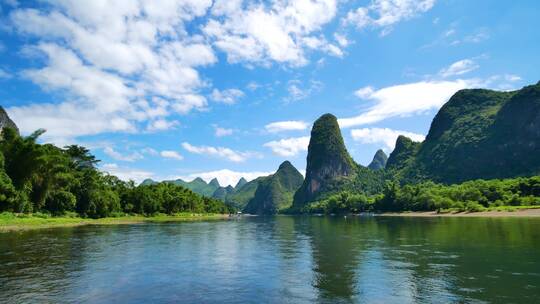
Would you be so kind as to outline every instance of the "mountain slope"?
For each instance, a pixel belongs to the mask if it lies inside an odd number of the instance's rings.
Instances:
[[[229,185],[226,187],[220,187],[214,191],[214,192],[212,195],[213,198],[218,199],[225,202],[227,198],[227,196],[233,193],[234,193],[235,189],[231,186]]]
[[[384,169],[386,166],[387,161],[388,157],[387,156],[383,150],[379,149],[375,154],[372,161],[368,166],[369,169],[373,170],[377,170]]]
[[[535,85],[527,86],[520,90],[509,92],[501,92],[481,89],[463,90],[456,93],[439,111],[433,121],[426,139],[419,147],[414,159],[408,163],[398,162],[392,166],[389,158],[387,167],[397,167],[406,182],[428,179],[445,183],[455,183],[478,178],[489,179],[531,175],[540,173],[540,112],[540,82]]]
[[[18,135],[19,134],[19,130],[15,123],[11,120],[7,113],[1,105],[0,107],[0,130],[6,127],[12,128],[13,130],[14,128]]]
[[[260,181],[252,199],[248,203],[244,209],[244,212],[254,214],[266,215],[275,214],[280,210],[290,207],[292,203],[294,192],[301,186],[303,181],[303,177],[299,171],[288,161],[284,161],[274,174],[264,178]]]
[[[265,177],[258,177],[258,178],[248,182],[239,188],[235,190],[232,194],[229,194],[226,198],[226,202],[236,208],[236,209],[243,210],[248,203],[254,196],[257,188],[259,184]]]
[[[247,180],[243,177],[241,177],[237,183],[234,188],[235,190],[239,190],[241,188],[246,184],[247,184]]]

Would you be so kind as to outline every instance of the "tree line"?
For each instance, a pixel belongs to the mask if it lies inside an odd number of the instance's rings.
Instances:
[[[479,180],[468,181],[460,184],[447,185],[435,183],[430,181],[416,184],[401,185],[393,180],[387,182],[382,193],[374,195],[367,195],[363,192],[345,191],[336,192],[324,198],[305,207],[301,212],[310,213],[338,213],[419,211],[481,211],[490,208],[509,206],[527,206],[540,205],[540,175],[531,177],[521,177],[509,179]]]
[[[57,215],[75,213],[83,217],[99,218],[124,214],[133,214],[150,215],[158,213],[174,214],[183,212],[204,213],[230,213],[232,209],[219,200],[201,196],[181,186],[164,183],[136,186],[133,181],[125,182],[114,176],[102,172],[97,169],[98,160],[84,146],[72,145],[60,148],[50,144],[39,144],[36,139],[46,131],[39,130],[26,137],[20,136],[13,128],[3,128],[0,140],[0,212],[32,213],[41,212]]]

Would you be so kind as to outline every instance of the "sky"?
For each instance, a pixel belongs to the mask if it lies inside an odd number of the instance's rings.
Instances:
[[[77,0],[35,1],[0,0],[0,102],[25,136],[42,127],[48,131],[39,140],[62,147],[69,144],[85,145],[101,160],[100,169],[126,180],[193,178],[199,176],[206,180],[216,177],[222,185],[235,184],[240,177],[251,179],[274,172],[283,160],[290,160],[300,171],[304,172],[311,125],[323,113],[337,115],[347,148],[356,162],[367,166],[378,148],[390,154],[398,135],[403,134],[417,141],[423,140],[438,109],[458,90],[468,88],[512,90],[540,81],[540,2],[533,0],[508,1],[468,0],[279,0],[259,1],[223,0],[81,1]]]

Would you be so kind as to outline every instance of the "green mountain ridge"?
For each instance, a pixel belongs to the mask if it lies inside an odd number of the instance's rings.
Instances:
[[[392,154],[386,167],[402,178],[402,182],[413,182],[428,180],[450,184],[479,178],[488,179],[535,175],[540,173],[540,115],[540,82],[535,85],[527,86],[517,91],[503,92],[481,89],[468,89],[457,92],[439,111],[433,121],[425,141],[417,145],[416,150],[391,162]]]
[[[280,211],[291,207],[293,200],[293,196],[296,190],[301,186],[304,179],[301,173],[288,161],[284,161],[275,173],[260,180],[254,195],[243,210],[246,213],[265,215],[270,215],[278,213]]]

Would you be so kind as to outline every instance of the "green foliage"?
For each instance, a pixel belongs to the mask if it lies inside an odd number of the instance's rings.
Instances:
[[[205,213],[229,213],[229,208],[223,202],[201,196],[181,186],[170,183],[135,186],[133,182],[124,182],[113,176],[107,175],[97,170],[96,165],[99,161],[84,147],[73,145],[62,149],[50,144],[39,145],[35,140],[45,131],[39,130],[28,137],[21,137],[13,129],[3,128],[0,144],[0,211],[20,212],[46,215],[77,214],[84,217],[100,218],[120,215],[126,213],[136,213],[147,215],[162,213],[173,214],[184,212]]]
[[[54,191],[48,195],[45,205],[44,209],[45,209],[54,214],[62,214],[66,212],[71,212],[75,210],[76,203],[76,199],[75,195],[68,191],[58,190],[59,191]]]
[[[506,206],[540,206],[540,175],[528,178],[523,178],[468,181],[462,184],[446,185],[427,182],[402,186],[396,181],[387,182],[381,194],[368,197],[361,191],[354,192],[344,191],[335,194],[307,206],[303,211],[311,213],[328,213],[369,211],[384,212],[417,211],[463,211],[474,212]],[[359,198],[354,196],[359,194]],[[358,205],[354,204],[359,201]]]

